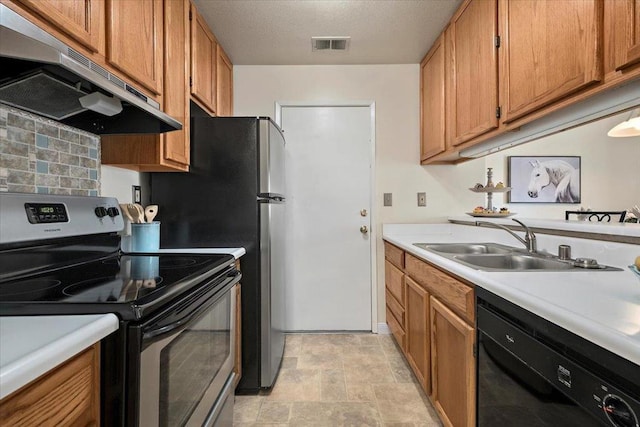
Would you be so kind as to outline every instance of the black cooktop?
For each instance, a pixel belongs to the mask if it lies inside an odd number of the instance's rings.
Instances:
[[[218,254],[138,254],[134,255],[118,255],[107,258],[8,281],[0,282],[0,315],[88,314],[113,312],[126,320],[140,319],[163,305],[173,297],[188,292],[195,292],[199,287],[207,285],[210,281],[221,280],[228,274],[235,274],[233,256]]]

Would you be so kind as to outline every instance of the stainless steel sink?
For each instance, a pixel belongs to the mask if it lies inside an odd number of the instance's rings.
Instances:
[[[493,243],[413,243],[418,247],[434,253],[475,269],[486,271],[510,272],[517,271],[621,271],[618,268],[595,264],[585,268],[574,264],[573,260],[560,260],[552,255],[545,253],[529,253],[524,249]]]
[[[414,245],[423,249],[445,254],[506,254],[515,252],[518,248],[494,243],[466,243],[442,244],[414,243]]]
[[[537,270],[554,271],[571,270],[577,268],[571,263],[550,258],[545,258],[522,254],[501,254],[499,255],[459,255],[452,257],[456,261],[485,270],[500,271]]]

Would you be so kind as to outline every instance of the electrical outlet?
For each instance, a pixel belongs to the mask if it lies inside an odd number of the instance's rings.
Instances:
[[[420,207],[425,207],[426,205],[426,193],[424,192],[418,192],[417,195],[417,206]]]
[[[133,203],[141,203],[141,187],[138,185],[132,185],[132,199]]]
[[[392,206],[392,193],[383,193],[383,206]]]

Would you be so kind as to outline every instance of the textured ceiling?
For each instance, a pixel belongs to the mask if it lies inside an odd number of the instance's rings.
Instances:
[[[195,0],[196,6],[235,65],[366,64],[397,64],[418,63],[449,20],[462,0]],[[311,36],[351,36],[349,51],[344,52],[311,52]]]

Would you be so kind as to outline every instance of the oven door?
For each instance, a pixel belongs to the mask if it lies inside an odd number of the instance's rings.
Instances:
[[[142,351],[140,357],[139,408],[139,426],[192,426],[215,425],[219,414],[226,406],[217,401],[226,399],[225,387],[233,378],[236,287],[239,277],[227,282],[215,295],[206,294],[177,305],[160,319],[142,330]]]

